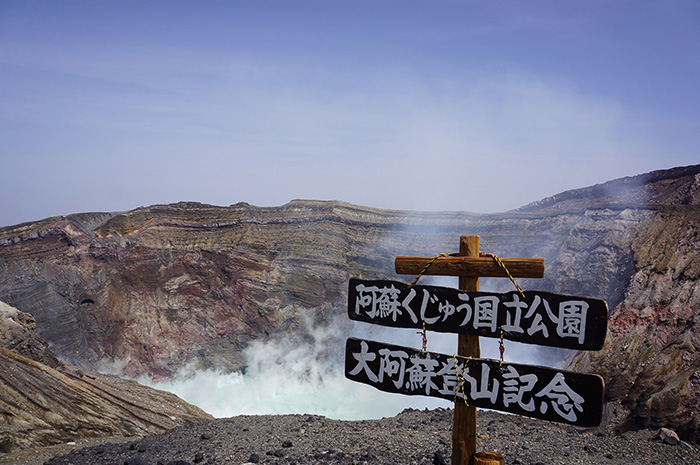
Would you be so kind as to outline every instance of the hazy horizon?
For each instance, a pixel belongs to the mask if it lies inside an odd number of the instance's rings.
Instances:
[[[511,210],[558,193],[652,171],[700,163],[700,129],[700,4],[691,0],[563,3],[549,0],[489,2],[444,0],[430,3],[415,1],[214,1],[199,3],[185,1],[119,2],[8,0],[0,2],[0,194],[5,201],[0,212],[0,227],[80,212],[131,210],[140,206],[190,201],[223,206],[243,202],[259,206],[280,206],[294,199],[338,200],[381,209],[491,213]]]

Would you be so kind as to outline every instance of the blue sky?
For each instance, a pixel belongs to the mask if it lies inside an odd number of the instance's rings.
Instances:
[[[0,226],[77,212],[127,210],[141,206],[187,200],[226,206],[242,201],[261,206],[281,205],[295,198],[334,199],[380,208],[422,210],[506,211],[566,190],[653,170],[700,163],[700,3],[694,0],[481,1],[343,0],[307,1],[66,1],[0,0],[0,167]]]

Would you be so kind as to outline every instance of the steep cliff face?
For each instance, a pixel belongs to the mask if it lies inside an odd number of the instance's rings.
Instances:
[[[0,301],[0,454],[15,450],[71,441],[84,437],[145,435],[159,433],[189,421],[212,417],[200,409],[186,403],[173,394],[153,389],[113,376],[84,371],[61,362],[51,354],[46,343],[34,334],[34,318]]]
[[[147,207],[128,212],[70,215],[0,229],[0,299],[36,317],[37,331],[61,359],[91,369],[104,360],[120,360],[129,374],[167,377],[187,363],[233,370],[245,366],[242,349],[253,339],[295,329],[305,314],[322,321],[345,312],[348,277],[392,278],[395,255],[428,255],[456,251],[460,234],[480,234],[482,250],[509,257],[543,257],[546,261],[545,279],[521,282],[524,287],[607,299],[613,318],[608,342],[602,352],[582,355],[575,364],[604,375],[610,386],[608,399],[625,405],[625,420],[657,422],[697,431],[696,423],[674,419],[657,408],[667,382],[676,382],[685,402],[697,401],[697,351],[687,350],[677,380],[651,368],[637,372],[644,361],[651,367],[696,344],[698,304],[696,231],[700,186],[700,165],[652,173],[561,194],[512,212],[488,215],[453,212],[430,213],[380,210],[338,202],[294,201],[281,207],[259,208],[242,203],[226,207],[187,203]],[[645,344],[659,330],[669,342],[638,350],[634,344]],[[507,280],[483,280],[481,288],[510,288]],[[688,335],[688,342],[673,342]]]
[[[232,370],[245,366],[241,351],[251,339],[296,328],[304,314],[326,322],[331,315],[344,315],[348,277],[392,277],[395,255],[429,255],[456,250],[460,234],[480,234],[483,250],[505,256],[544,257],[547,261],[546,279],[523,285],[563,292],[581,293],[615,302],[621,299],[625,276],[632,272],[630,244],[638,225],[654,213],[638,208],[487,215],[382,211],[335,202],[296,201],[279,208],[258,208],[240,204],[225,208],[188,203],[151,207],[124,213],[97,216],[77,215],[0,230],[0,298],[36,317],[38,334],[49,342],[53,351],[62,359],[85,368],[96,368],[103,359],[123,362],[129,374],[167,377],[189,362]],[[492,280],[491,286],[510,286],[507,281]]]
[[[631,243],[635,270],[625,290],[625,298],[612,314],[608,341],[601,352],[581,354],[574,364],[574,368],[603,373],[607,383],[606,398],[610,401],[609,412],[617,427],[629,427],[638,424],[655,427],[673,425],[684,438],[700,443],[700,208],[696,206],[661,208],[652,221],[645,224]]]
[[[626,204],[644,205],[648,216],[631,230],[621,224],[608,230],[606,237],[616,236],[617,250],[629,250],[606,271],[612,276],[621,272],[615,292],[610,294],[611,316],[607,341],[602,351],[581,353],[572,364],[572,369],[599,373],[605,377],[608,427],[622,429],[641,425],[653,427],[672,426],[686,439],[700,443],[700,166],[678,168],[617,180],[598,186],[564,193],[523,208],[519,211],[545,211],[556,212],[586,204],[600,212],[617,209]]]
[[[244,365],[240,350],[253,338],[297,326],[300,314],[312,311],[320,320],[343,308],[343,293],[351,270],[374,273],[392,267],[385,251],[381,257],[372,257],[371,248],[381,247],[385,237],[399,223],[390,214],[337,203],[295,202],[280,208],[261,209],[242,204],[224,208],[187,203],[143,209],[86,220],[87,215],[50,219],[40,223],[4,229],[0,234],[0,298],[36,316],[38,332],[61,358],[84,367],[94,367],[103,359],[123,360],[129,373],[167,376],[188,362],[197,361],[204,365],[238,369]]]
[[[49,349],[47,342],[35,335],[36,324],[35,319],[29,314],[21,312],[5,303],[0,301],[0,347],[3,347],[17,354],[41,363],[52,368],[58,368],[64,366]]]

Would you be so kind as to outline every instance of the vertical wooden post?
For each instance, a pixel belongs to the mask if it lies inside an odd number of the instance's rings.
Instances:
[[[453,436],[452,441],[452,465],[472,465],[476,451],[476,425],[477,409],[462,402],[456,402],[454,408]],[[480,358],[480,349],[478,336],[458,334],[458,356]],[[459,252],[461,256],[479,257],[480,236],[461,236]],[[459,289],[467,291],[479,291],[479,279],[459,276]]]

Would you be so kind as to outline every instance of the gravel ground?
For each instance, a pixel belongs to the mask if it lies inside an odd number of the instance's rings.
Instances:
[[[429,411],[407,410],[395,417],[378,420],[340,421],[313,415],[244,416],[204,421],[179,427],[164,433],[125,443],[109,443],[73,451],[62,457],[48,460],[49,465],[91,465],[95,464],[138,465],[234,464],[257,463],[285,465],[324,464],[368,465],[431,464],[450,463],[452,409],[438,409]],[[655,438],[657,431],[641,430],[618,435],[605,435],[591,431],[489,411],[479,411],[477,427],[478,440],[477,449],[495,451],[504,455],[506,464],[534,465],[539,464],[626,464],[683,464],[700,465],[700,447],[682,442],[676,445],[666,444]]]

